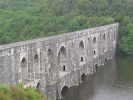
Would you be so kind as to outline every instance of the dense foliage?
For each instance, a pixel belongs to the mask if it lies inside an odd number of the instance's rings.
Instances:
[[[38,91],[30,87],[28,88],[23,88],[23,86],[21,85],[14,86],[8,87],[10,86],[5,86],[1,85],[0,88],[0,100],[44,100],[44,98],[42,94]]]
[[[0,44],[2,44],[12,42],[19,41],[46,36],[63,33],[66,32],[78,30],[86,28],[98,26],[108,24],[115,22],[120,22],[120,31],[118,44],[118,48],[128,54],[133,55],[133,16],[133,0],[0,0]]]

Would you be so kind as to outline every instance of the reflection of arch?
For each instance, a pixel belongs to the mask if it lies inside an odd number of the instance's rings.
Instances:
[[[35,54],[34,58],[34,62],[33,66],[34,68],[35,78],[38,78],[40,73],[39,58],[37,54]]]
[[[62,89],[61,91],[61,95],[64,96],[66,93],[68,89],[68,86],[65,85]]]
[[[96,37],[93,38],[93,42],[95,45],[96,41]]]
[[[59,65],[60,67],[60,71],[64,71],[66,70],[67,63],[67,55],[66,50],[64,46],[63,45],[60,49],[58,56]],[[64,68],[64,66],[65,66],[65,67]],[[64,69],[65,69],[65,70],[64,70]]]
[[[26,58],[24,58],[26,57],[22,58],[21,63],[21,69],[22,77],[22,81],[25,85],[28,81],[28,70]]]
[[[80,62],[83,62],[84,60],[84,44],[82,40],[81,40],[79,44],[79,56]]]

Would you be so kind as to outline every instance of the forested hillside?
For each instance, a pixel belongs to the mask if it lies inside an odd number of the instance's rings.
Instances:
[[[43,36],[47,36],[72,31],[78,30],[91,27],[99,26],[116,22],[120,22],[120,30],[119,35],[118,48],[128,54],[133,55],[133,4],[133,0],[0,0],[0,44],[3,44],[12,42],[25,40],[34,38],[38,38]]]

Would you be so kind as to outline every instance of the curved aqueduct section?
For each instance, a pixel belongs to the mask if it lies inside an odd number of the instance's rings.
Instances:
[[[83,30],[69,33],[36,39],[20,42],[3,45],[0,46],[0,83],[3,84],[12,84],[23,83],[25,87],[31,86],[39,89],[44,93],[46,97],[48,96],[52,100],[56,100],[57,97],[61,97],[62,95],[62,91],[63,91],[69,87],[74,85],[78,85],[82,80],[81,78],[87,74],[93,74],[96,70],[98,66],[103,65],[104,65],[105,61],[105,60],[112,59],[115,53],[116,44],[117,40],[117,36],[119,25],[118,23],[114,24],[104,26],[88,29]]]

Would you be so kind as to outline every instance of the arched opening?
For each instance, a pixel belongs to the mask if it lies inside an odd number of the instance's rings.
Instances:
[[[48,63],[51,64],[52,53],[51,49],[48,49],[47,53],[48,59]]]
[[[82,73],[81,78],[82,81],[84,81],[86,76],[85,73]]]
[[[103,50],[105,53],[106,47],[106,37],[104,33],[103,38]]]
[[[62,89],[61,94],[63,97],[67,92],[68,88],[69,87],[65,85]]]
[[[40,89],[40,82],[38,82],[36,88],[36,89]]]
[[[94,55],[96,55],[96,51],[94,51]]]
[[[63,65],[63,71],[65,71],[65,65]]]
[[[80,50],[84,50],[84,44],[82,40],[81,40],[79,44],[79,48]]]
[[[35,79],[39,78],[40,74],[40,67],[39,62],[39,58],[37,54],[35,54],[34,59],[34,65],[33,65],[34,67],[34,71]]]
[[[29,79],[28,81],[28,70],[26,58],[24,58],[26,57],[22,58],[21,63],[21,70],[22,80],[23,85],[24,84],[28,83]]]
[[[96,44],[96,37],[93,38],[93,43]]]
[[[64,46],[62,46],[59,52],[58,58],[59,56],[58,60],[59,60],[60,71],[65,71],[66,71],[67,61],[67,55],[66,50]],[[62,69],[63,69],[64,70],[62,70]]]
[[[79,58],[80,60],[78,61],[83,62],[84,60],[84,45],[83,41],[80,41],[79,46]]]
[[[106,38],[105,33],[103,36],[103,39],[105,42]]]
[[[34,60],[35,62],[38,61],[38,55],[37,54],[34,56]]]
[[[26,57],[24,57],[21,62],[21,67],[27,67],[27,62],[25,58]]]
[[[83,62],[83,57],[81,57],[81,62]]]

